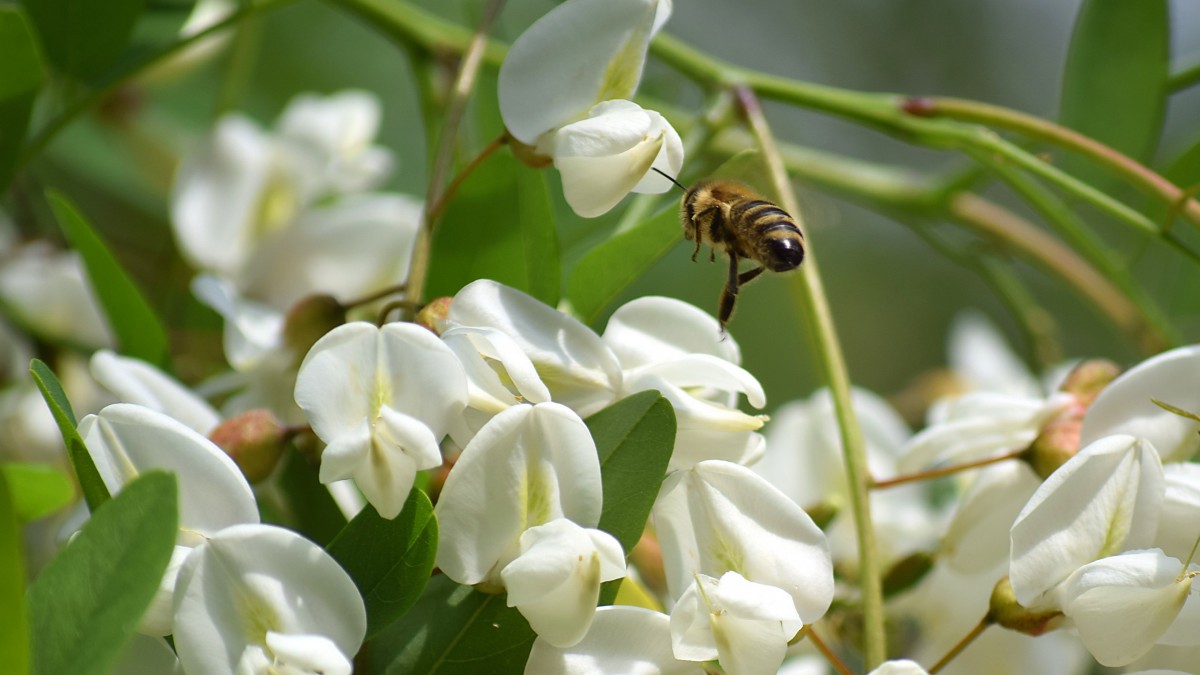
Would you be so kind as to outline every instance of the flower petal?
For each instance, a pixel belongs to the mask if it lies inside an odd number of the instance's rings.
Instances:
[[[617,309],[609,319],[602,338],[617,357],[623,369],[630,370],[646,365],[663,362],[691,354],[709,354],[738,366],[741,362],[740,350],[735,340],[729,336],[722,338],[719,325],[715,318],[697,307],[673,298],[657,296],[645,296],[626,303]]]
[[[705,672],[697,664],[679,660],[672,654],[670,623],[666,615],[649,609],[627,606],[607,606],[598,608],[588,632],[580,642],[567,649],[555,647],[543,639],[536,639],[525,667],[525,675],[541,675],[545,673],[560,673],[566,675],[609,675],[616,673],[643,675],[701,675]]]
[[[596,217],[609,211],[643,180],[666,144],[666,129],[653,129],[647,112],[629,101],[606,101],[590,109],[588,118],[561,128],[555,134],[552,154],[555,167],[561,173],[564,197],[573,210],[582,217]]]
[[[567,123],[600,101],[629,98],[637,87],[650,37],[665,18],[660,16],[655,0],[570,0],[553,9],[529,27],[512,45],[500,70],[498,84],[500,110],[506,126],[513,137],[532,146],[541,134]]]
[[[352,671],[352,664],[345,654],[340,651],[335,643],[322,635],[306,635],[284,634],[268,630],[265,641],[267,647],[275,657],[274,667],[284,672],[291,672],[285,669],[295,668],[305,672],[322,675],[349,675]]]
[[[161,412],[181,422],[201,434],[208,434],[220,421],[220,417],[212,406],[178,382],[153,366],[137,359],[120,356],[108,350],[101,350],[94,353],[90,361],[90,372],[99,383],[120,398],[122,402],[133,403]]]

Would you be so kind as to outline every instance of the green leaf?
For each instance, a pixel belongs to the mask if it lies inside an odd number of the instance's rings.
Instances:
[[[169,362],[168,342],[163,326],[140,292],[90,225],[73,205],[61,194],[51,191],[47,197],[59,223],[69,241],[82,257],[88,276],[115,334],[122,353],[165,368]]]
[[[68,455],[88,507],[93,512],[111,497],[87,449],[77,431],[77,422],[70,404],[57,378],[44,362],[36,359],[31,362],[30,372],[50,410],[64,440]]]
[[[27,523],[54,512],[70,504],[74,497],[74,487],[69,477],[56,467],[48,464],[18,463],[0,463],[0,472],[11,487],[13,503],[19,522]]]
[[[391,675],[452,674],[472,675],[483,672],[492,675],[521,674],[536,635],[518,610],[506,606],[505,595],[485,594],[440,575],[433,578],[412,610],[373,640],[371,654],[372,672]]]
[[[682,238],[678,207],[673,205],[626,231],[615,235],[591,250],[575,266],[568,281],[567,296],[573,309],[585,323],[593,323],[608,305],[624,290],[661,258],[674,248]]]
[[[0,5],[0,43],[3,55],[0,59],[0,191],[7,185],[20,152],[29,122],[34,101],[43,81],[43,70],[35,39],[21,7],[12,5]]]
[[[296,451],[289,456],[281,474],[279,483],[281,490],[286,497],[286,504],[281,505],[284,517],[282,524],[303,534],[315,543],[325,546],[334,540],[347,524],[347,520],[325,485],[320,482],[317,468],[311,465]]]
[[[675,441],[676,421],[672,405],[656,391],[645,391],[626,398],[588,418],[586,422],[596,444],[601,464],[603,492],[603,509],[598,528],[613,535],[628,555],[641,536],[666,472]],[[605,583],[601,591],[600,604],[611,604],[620,585],[620,580]]]
[[[21,533],[11,488],[12,480],[5,474],[0,474],[0,652],[3,656],[5,671],[20,674],[29,673],[30,655],[29,629],[25,599],[25,570],[22,556]]]
[[[45,675],[108,673],[135,632],[140,619],[156,593],[174,547],[178,525],[178,489],[174,475],[161,472],[144,473],[96,511],[82,529],[47,566],[29,589],[27,596],[33,630],[34,672]]]
[[[47,60],[67,75],[86,80],[102,73],[114,64],[129,42],[135,23],[145,7],[145,0],[23,0],[25,6],[38,31]]]
[[[501,151],[488,158],[474,170],[458,189],[434,235],[426,298],[450,296],[472,281],[485,277],[525,292],[553,307],[559,301],[561,280],[560,261],[554,221],[543,173],[521,165],[508,151]]]
[[[429,498],[420,490],[412,489],[400,515],[391,520],[383,519],[370,504],[355,517],[329,545],[328,550],[355,582],[366,604],[368,624],[367,631],[368,639],[402,616],[420,597],[433,569],[438,537],[438,527]]]
[[[1076,19],[1064,73],[1060,106],[1060,121],[1065,125],[1105,143],[1143,162],[1151,158],[1157,144],[1166,109],[1170,30],[1167,0],[1085,0]],[[1101,175],[1094,167],[1085,168],[1081,157],[1064,158],[1064,167],[1089,181],[1100,185],[1115,180],[1108,174]]]

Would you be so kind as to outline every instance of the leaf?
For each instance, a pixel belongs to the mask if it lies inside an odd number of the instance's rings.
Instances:
[[[675,413],[671,404],[656,391],[645,391],[633,395],[591,416],[585,421],[595,441],[601,464],[603,495],[603,508],[598,528],[611,534],[617,539],[628,556],[640,538],[662,483],[673,449],[676,431]],[[601,591],[600,605],[612,604],[622,580],[604,583]]]
[[[144,473],[96,511],[82,529],[47,566],[29,589],[28,597],[33,635],[34,672],[55,675],[62,673],[77,675],[108,673],[135,632],[138,623],[156,592],[174,548],[178,525],[178,489],[174,475],[161,472]]]
[[[47,464],[21,463],[0,463],[0,472],[11,487],[11,497],[18,520],[22,523],[27,523],[59,510],[71,503],[74,497],[74,487],[69,477],[56,467]]]
[[[1076,19],[1064,72],[1060,108],[1060,120],[1063,124],[1109,145],[1143,162],[1151,158],[1157,144],[1166,109],[1170,30],[1167,0],[1085,0]],[[1088,181],[1102,184],[1114,180],[1110,175],[1099,176],[1095,167],[1084,167],[1082,158],[1070,157],[1063,163],[1069,171],[1082,173]]]
[[[397,620],[416,603],[429,580],[434,564],[438,538],[438,527],[429,498],[421,490],[413,489],[399,515],[391,520],[383,519],[371,505],[366,506],[326,548],[353,579],[365,602],[367,611],[367,635],[368,639]]]
[[[457,191],[434,235],[426,298],[451,296],[468,283],[483,278],[491,279],[525,292],[554,307],[558,302],[561,282],[560,258],[552,210],[542,172],[523,166],[508,153],[503,151],[493,155],[475,169]]]
[[[111,497],[84,443],[77,430],[77,423],[69,401],[66,397],[59,382],[53,373],[44,362],[34,359],[31,363],[30,372],[50,410],[63,438],[68,455],[88,507],[93,512]]]
[[[7,185],[20,152],[28,126],[33,105],[44,79],[42,64],[35,39],[21,7],[12,5],[0,5],[0,43],[3,47],[3,56],[0,60],[0,191]]]
[[[440,574],[430,581],[420,599],[412,609],[373,641],[371,654],[372,672],[399,675],[436,674],[441,675],[486,673],[490,675],[521,674],[536,635],[518,610],[506,606],[504,595],[485,594],[470,587],[457,584]]]
[[[115,334],[122,353],[164,368],[169,364],[168,342],[164,328],[141,294],[103,242],[86,220],[63,195],[51,190],[47,197],[65,235],[82,257],[88,276]]]
[[[656,262],[674,248],[683,235],[676,206],[664,210],[624,232],[617,234],[594,248],[576,263],[568,281],[567,296],[573,309],[585,323],[593,323],[608,305]]]
[[[24,4],[38,32],[47,60],[67,75],[86,80],[102,73],[114,63],[124,50],[129,41],[135,24],[145,7],[145,0],[32,0],[23,0]]]
[[[4,666],[9,672],[21,674],[29,672],[30,654],[29,629],[25,599],[26,578],[22,555],[21,534],[11,489],[12,480],[5,474],[0,474],[0,654],[4,655]]]
[[[319,545],[325,546],[335,539],[348,523],[325,484],[320,483],[317,469],[311,465],[297,452],[292,452],[280,474],[280,489],[286,497],[286,502],[283,506],[284,516],[282,524],[301,533]]]

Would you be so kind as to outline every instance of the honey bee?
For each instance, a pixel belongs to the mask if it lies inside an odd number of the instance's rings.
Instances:
[[[710,259],[714,261],[718,249],[729,256],[729,275],[719,301],[718,318],[723,331],[731,316],[740,287],[756,278],[765,270],[784,272],[794,269],[802,263],[805,253],[804,236],[794,218],[776,204],[764,198],[747,186],[737,181],[722,179],[700,181],[688,189],[664,174],[685,192],[680,214],[685,237],[697,243],[691,259],[695,261],[704,242],[711,246]],[[752,260],[759,265],[742,273],[739,268],[741,259]]]

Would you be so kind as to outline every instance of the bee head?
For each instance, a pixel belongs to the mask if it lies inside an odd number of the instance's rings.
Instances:
[[[769,255],[767,267],[775,272],[783,272],[791,270],[797,267],[802,263],[805,253],[803,242],[799,237],[782,237],[769,240],[768,245]]]

